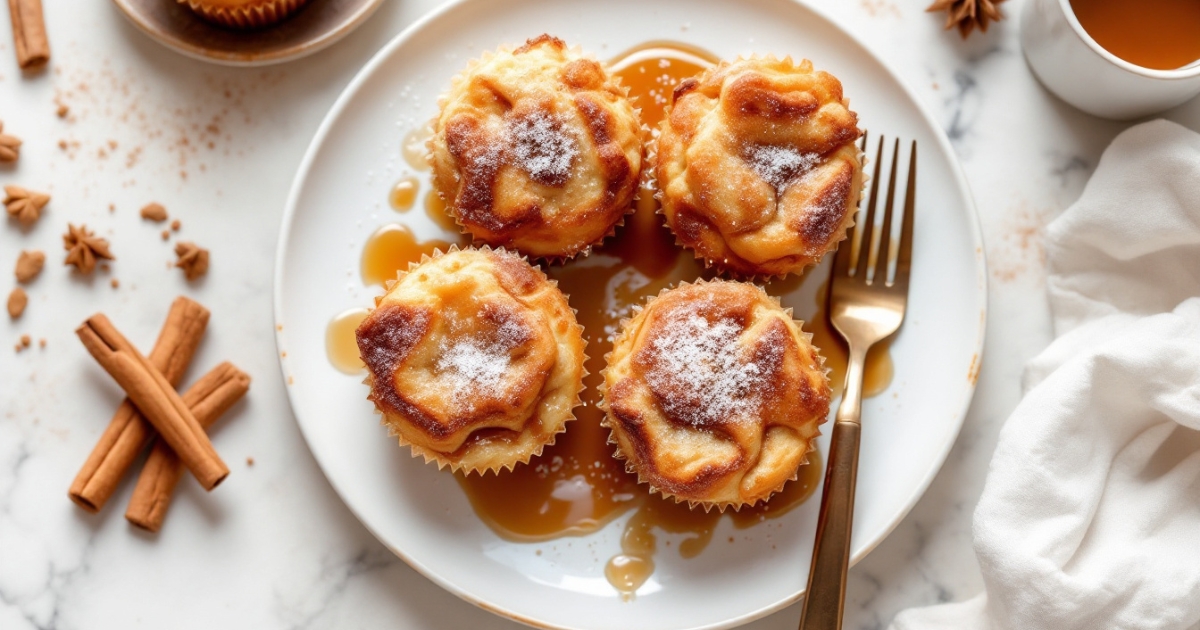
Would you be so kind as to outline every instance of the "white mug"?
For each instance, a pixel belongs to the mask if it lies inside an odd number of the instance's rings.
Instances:
[[[1100,46],[1084,29],[1075,15],[1068,0],[1027,0],[1021,14],[1021,42],[1027,62],[1043,85],[1063,100],[1088,113],[1110,119],[1131,119],[1159,112],[1183,103],[1200,93],[1200,64],[1192,64],[1176,70],[1159,70],[1140,67],[1117,57]]]

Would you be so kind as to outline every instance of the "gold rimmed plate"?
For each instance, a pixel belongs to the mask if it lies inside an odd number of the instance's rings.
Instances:
[[[223,65],[238,66],[257,66],[281,63],[309,55],[332,45],[367,20],[384,0],[312,0],[294,14],[276,25],[256,30],[236,30],[224,28],[204,21],[185,5],[173,0],[112,0],[115,4],[136,27],[151,38],[167,47],[190,57]]]

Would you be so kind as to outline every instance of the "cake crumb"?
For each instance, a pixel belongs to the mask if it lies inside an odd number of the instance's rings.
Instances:
[[[110,281],[111,288],[115,289],[119,288],[119,283],[118,279],[114,278]]]
[[[30,347],[32,341],[28,334],[23,334],[20,338],[20,343],[23,348],[27,348]]]
[[[115,204],[113,203],[109,203],[108,205],[108,209],[110,213],[116,212],[115,211]]]
[[[28,298],[23,288],[17,287],[12,290],[7,301],[7,308],[10,318],[14,320],[20,318],[24,311],[28,302]]]
[[[255,462],[254,458],[252,457],[247,457],[246,460],[246,464],[249,468],[250,467],[254,466]]]
[[[168,216],[167,212],[164,206],[156,202],[152,202],[144,206],[140,211],[140,216],[144,219],[156,222],[161,222],[167,220]]]
[[[45,338],[40,338],[38,342],[39,348],[45,348],[47,343],[47,342]]]
[[[163,230],[161,234],[161,237],[163,241],[169,240],[170,234],[169,230]]]
[[[45,255],[41,250],[23,250],[19,255],[16,264],[14,273],[18,283],[27,284],[33,281],[40,273],[44,267]]]
[[[183,270],[187,280],[192,281],[206,274],[209,267],[209,251],[191,242],[181,241],[176,244],[175,251],[178,257],[175,266]]]
[[[176,219],[171,222],[170,227],[172,231],[178,232],[181,228],[181,224],[180,220]]]

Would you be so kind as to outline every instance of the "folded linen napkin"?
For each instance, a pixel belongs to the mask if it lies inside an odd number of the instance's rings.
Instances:
[[[1176,630],[1184,630],[1200,622],[1200,135],[1168,121],[1153,121],[1123,132],[1107,149],[1080,199],[1048,226],[1049,293],[1057,339],[1026,367],[1024,398],[1004,425],[974,517],[974,544],[987,592],[965,602],[904,611],[895,618],[891,630]]]

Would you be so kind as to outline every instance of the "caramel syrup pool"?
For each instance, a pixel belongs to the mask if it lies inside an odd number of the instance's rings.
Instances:
[[[454,474],[480,519],[503,538],[524,543],[592,533],[626,512],[633,511],[624,528],[620,552],[605,563],[605,577],[627,599],[653,574],[658,532],[686,535],[677,549],[683,558],[695,557],[709,545],[722,514],[715,510],[707,512],[649,494],[612,454],[615,447],[607,443],[608,431],[599,424],[604,413],[598,408],[601,373],[622,319],[632,316],[634,306],[676,283],[715,276],[696,261],[691,252],[678,248],[657,211],[652,189],[642,188],[636,210],[614,236],[587,256],[546,270],[568,296],[588,339],[584,402],[576,411],[576,420],[538,457],[510,472],[483,476]],[[669,42],[652,42],[626,52],[610,62],[614,73],[630,90],[630,96],[646,124],[654,129],[662,119],[676,84],[714,64],[717,58],[702,50]],[[423,255],[452,244],[442,240],[419,241],[405,226],[385,225],[369,239],[362,255],[363,283],[381,285]],[[796,477],[767,503],[725,513],[739,530],[784,514],[809,499],[824,473],[819,453],[813,452]],[[817,313],[804,325],[825,358],[837,394],[844,380],[846,352],[839,336],[826,324],[823,289],[817,293]],[[891,362],[885,345],[869,353],[865,386],[866,396],[884,391],[891,380]],[[423,154],[428,128],[415,129],[403,142],[403,155],[413,168],[427,169]],[[459,231],[435,193],[428,192],[424,200],[426,214],[450,233]],[[800,286],[806,276],[791,276],[765,285],[771,295],[785,294]],[[353,345],[353,326],[341,325],[340,333]]]

